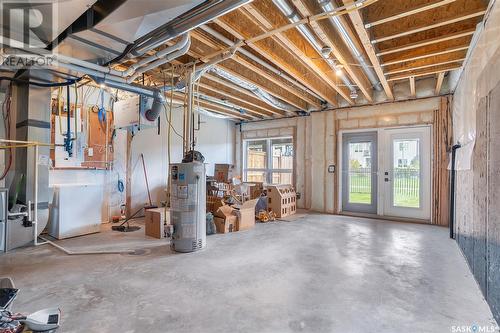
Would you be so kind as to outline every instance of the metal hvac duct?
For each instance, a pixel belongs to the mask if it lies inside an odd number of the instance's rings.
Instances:
[[[36,87],[27,83],[13,83],[12,88],[12,113],[16,115],[15,139],[21,142],[35,142],[46,144],[38,147],[38,157],[33,152],[33,148],[24,148],[16,149],[15,162],[13,166],[13,174],[10,180],[10,186],[9,195],[15,200],[13,209],[19,212],[35,210],[33,202],[37,201],[37,213],[34,220],[12,219],[7,220],[10,230],[6,249],[11,249],[31,243],[43,230],[48,222],[50,197],[49,186],[50,126],[50,105],[51,97],[49,89]],[[29,78],[29,73],[25,71],[21,79]],[[38,173],[38,182],[34,182]],[[38,231],[36,236],[34,230]]]
[[[334,16],[330,16],[329,19],[334,26],[338,31],[346,44],[349,48],[353,57],[357,59],[364,71],[372,85],[379,92],[382,88],[380,83],[377,77],[370,66],[368,62],[365,58],[363,53],[359,50],[355,43],[338,17]],[[327,12],[334,11],[335,7],[330,0],[318,0],[318,2],[324,11]]]
[[[300,89],[307,92],[322,101],[324,101],[322,97],[319,96],[314,92],[290,76],[278,69],[269,64],[245,49],[243,48],[239,48],[238,51],[245,56],[252,60],[261,65],[275,74],[283,78]],[[233,46],[235,43],[217,31],[206,25],[204,25],[199,28],[215,37],[227,45]]]
[[[301,25],[295,26],[316,50],[325,60],[333,70],[337,72],[339,69],[335,61],[331,59],[324,56],[322,50],[323,46],[317,39],[309,28],[301,23]],[[293,23],[297,22],[301,20],[301,18],[292,7],[288,4],[287,0],[273,0],[274,3],[287,18]],[[340,77],[344,83],[350,90],[352,94],[357,94],[357,90],[345,74]]]
[[[291,105],[275,97],[258,87],[246,81],[242,80],[227,72],[220,68],[213,67],[211,71],[221,77],[245,89],[250,91],[262,100],[268,104],[276,108],[289,112],[296,112],[300,110]]]
[[[204,3],[191,11],[156,29],[152,32],[140,38],[129,48],[128,53],[135,57],[140,56],[152,49],[163,44],[167,41],[177,37],[235,9],[251,1],[252,0],[212,0]]]

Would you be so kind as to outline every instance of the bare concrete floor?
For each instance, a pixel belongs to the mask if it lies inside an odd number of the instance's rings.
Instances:
[[[164,240],[144,239],[143,230],[127,234],[108,231],[60,242],[73,250],[145,248],[135,254],[69,256],[48,245],[22,249],[0,256],[0,276],[12,276],[21,292],[14,305],[16,311],[34,311],[43,307],[60,306],[63,312],[62,332],[375,332],[451,332],[453,325],[493,325],[492,315],[455,243],[447,238],[447,230],[439,227],[317,214],[309,214],[295,221],[258,224],[253,230],[223,235],[208,236],[208,248],[202,252],[187,254],[173,254]]]

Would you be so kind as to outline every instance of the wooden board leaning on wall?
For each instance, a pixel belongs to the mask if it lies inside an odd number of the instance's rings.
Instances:
[[[110,110],[106,110],[106,122],[100,122],[96,105],[86,105],[82,111],[82,104],[78,103],[77,108],[81,110],[80,114],[81,120],[81,127],[77,131],[87,133],[86,146],[84,149],[84,157],[83,161],[79,167],[57,167],[56,161],[55,150],[51,150],[50,157],[56,169],[97,169],[102,170],[109,169],[113,159],[113,135],[114,123],[113,114]],[[63,110],[59,113],[59,109],[58,100],[53,97],[51,109],[51,144],[55,143],[56,120],[59,115],[63,118],[66,118],[67,114],[64,110],[64,106],[60,109]],[[70,117],[74,117],[75,111],[75,104],[71,102]],[[89,156],[89,149],[92,149],[93,153],[92,156]],[[106,159],[106,147],[108,147],[107,160]],[[72,120],[71,126],[74,126],[74,120]],[[72,145],[76,148],[76,142]]]

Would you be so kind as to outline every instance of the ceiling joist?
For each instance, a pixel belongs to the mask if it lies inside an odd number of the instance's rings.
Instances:
[[[428,58],[446,54],[460,51],[464,51],[468,50],[469,46],[470,45],[466,45],[459,47],[455,47],[450,49],[437,52],[430,53],[418,56],[407,58],[403,58],[396,60],[387,62],[382,64],[382,66],[386,66],[393,65],[406,62],[418,60]]]
[[[273,36],[289,49],[293,55],[307,66],[310,72],[314,73],[320,81],[324,82],[350,104],[355,104],[350,97],[350,91],[340,83],[335,81],[340,81],[336,76],[334,72],[321,56],[305,39],[296,29],[278,33]],[[257,2],[253,2],[243,8],[250,14],[246,16],[266,30],[270,30],[275,26],[279,26],[284,24],[284,18],[278,13],[270,15],[272,12],[270,8],[275,8],[271,1],[265,0]],[[329,102],[334,102],[333,106],[339,104],[330,97]]]
[[[386,75],[391,75],[411,71],[428,68],[443,65],[462,62],[466,59],[464,58],[460,59],[456,59],[437,63],[432,63],[420,66],[402,68],[400,69],[391,71],[386,73]]]
[[[367,54],[382,85],[387,96],[388,100],[394,100],[394,96],[391,88],[385,76],[374,48],[370,41],[370,37],[364,25],[361,15],[360,11],[354,11],[349,13],[349,16],[360,39],[365,50]],[[345,0],[346,3],[352,3],[352,0]]]
[[[426,11],[440,7],[454,2],[458,0],[443,0],[436,3],[427,4],[411,10],[402,12],[383,19],[378,20],[367,24],[365,24],[365,28],[369,28],[396,20],[413,15]]]
[[[433,29],[447,25],[474,18],[484,15],[486,11],[482,10],[480,11],[474,12],[470,14],[443,21],[433,24],[424,26],[414,29],[375,39],[371,41],[373,45],[379,43],[386,41],[402,37]]]
[[[428,76],[431,75],[454,70],[461,68],[461,65],[449,65],[451,66],[446,66],[442,68],[438,68],[433,70],[423,71],[417,71],[410,73],[402,75],[395,76],[387,79],[391,82],[394,81],[404,80],[408,79],[413,76],[416,77]]]
[[[410,86],[410,92],[411,98],[416,98],[416,85],[415,78],[416,77],[412,76],[409,78]]]
[[[442,73],[438,73],[437,81],[435,91],[435,95],[439,95],[442,88],[443,83],[445,75],[445,72],[440,72]]]
[[[383,50],[377,53],[378,56],[382,56],[390,54],[404,51],[414,49],[421,48],[429,45],[443,42],[473,35],[476,29],[471,29],[466,31],[455,33],[442,37],[438,37],[419,42],[406,45]]]
[[[373,100],[373,90],[369,81],[359,67],[355,66],[356,60],[350,53],[341,37],[335,30],[329,21],[325,20],[326,21],[314,21],[310,23],[314,31],[325,45],[331,48],[332,52],[335,57],[342,65],[349,76],[354,82],[365,97],[367,101],[371,103]],[[302,16],[306,17],[321,11],[321,10],[317,1],[303,0],[292,0],[293,4],[295,5]]]

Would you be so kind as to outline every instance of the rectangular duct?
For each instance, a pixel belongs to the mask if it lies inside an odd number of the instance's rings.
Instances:
[[[12,107],[13,123],[15,123],[15,140],[23,141],[38,142],[46,144],[50,144],[50,132],[51,94],[50,89],[32,86],[26,83],[15,83],[12,88]],[[11,205],[18,204],[28,205],[28,202],[34,202],[35,196],[35,147],[14,149],[14,157],[13,173],[9,192]],[[36,162],[38,166],[38,231],[41,232],[46,226],[48,219],[49,185],[49,172],[50,150],[49,146],[39,146],[39,153]],[[19,230],[19,244],[32,241],[33,237],[32,227],[23,226],[25,230],[16,225]],[[18,201],[13,202],[14,198]]]

